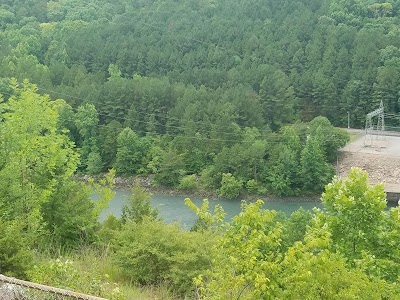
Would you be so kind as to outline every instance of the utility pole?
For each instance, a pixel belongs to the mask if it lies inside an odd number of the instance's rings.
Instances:
[[[336,176],[339,177],[340,177],[339,163],[339,159],[337,154],[336,167]]]
[[[348,116],[348,130],[350,127],[350,115],[349,111],[347,112]]]

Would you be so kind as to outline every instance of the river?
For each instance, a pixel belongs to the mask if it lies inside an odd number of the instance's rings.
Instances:
[[[193,211],[184,204],[185,197],[178,196],[153,195],[151,199],[151,204],[153,207],[158,209],[159,215],[166,223],[177,222],[184,228],[190,228],[194,223],[197,217]],[[284,212],[289,215],[296,210],[301,207],[307,210],[310,210],[315,207],[322,208],[321,203],[316,202],[298,201],[298,200],[291,202],[286,200],[282,201],[276,200],[266,202],[264,206],[266,208]],[[132,193],[128,190],[124,190],[118,189],[115,196],[110,202],[109,206],[100,216],[99,221],[102,222],[111,213],[120,218],[123,205],[127,203],[126,197]],[[241,201],[239,199],[235,200],[220,199],[216,200],[210,200],[210,208],[213,209],[216,204],[220,204],[224,209],[226,213],[226,220],[229,220],[240,212]],[[190,198],[198,207],[203,203],[203,199],[199,197]]]
[[[189,229],[194,223],[197,217],[193,211],[184,204],[184,196],[177,196],[153,195],[151,199],[151,205],[155,208],[157,208],[161,219],[168,223],[177,222],[184,228]],[[313,201],[309,201],[296,199],[292,201],[285,200],[281,200],[278,198],[271,201],[265,201],[264,208],[283,212],[289,215],[301,207],[307,210],[311,210],[315,207],[319,208],[323,207],[321,203]],[[103,222],[110,213],[114,214],[115,216],[120,217],[121,215],[123,205],[127,203],[127,196],[132,195],[130,190],[117,189],[114,197],[110,202],[108,208],[99,216],[99,221]],[[219,200],[210,200],[210,207],[213,211],[215,204],[220,204],[224,209],[226,213],[226,221],[230,220],[233,216],[237,215],[240,211],[241,200],[217,199]],[[203,203],[203,199],[199,197],[190,198],[198,207]],[[387,209],[396,205],[395,203],[390,203],[389,201]]]

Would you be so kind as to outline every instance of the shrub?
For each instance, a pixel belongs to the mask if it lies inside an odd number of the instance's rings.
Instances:
[[[184,169],[185,166],[182,155],[178,154],[175,150],[171,149],[168,151],[164,151],[161,155],[158,169],[154,176],[155,182],[161,185],[165,186],[174,187],[178,186],[180,179],[184,176],[186,172]]]
[[[121,232],[117,237],[115,243],[115,260],[117,265],[121,268],[123,273],[132,280],[141,284],[157,284],[164,282],[171,286],[176,291],[183,294],[190,292],[193,288],[193,284],[192,279],[206,270],[209,264],[208,252],[211,247],[210,243],[213,241],[209,237],[205,238],[203,233],[182,231],[177,224],[164,224],[163,222],[149,218],[145,218],[142,223],[137,223],[131,222],[126,224]]]
[[[230,173],[223,173],[221,183],[221,187],[218,191],[218,196],[225,198],[231,199],[239,197],[241,190],[243,185],[241,181],[237,179]]]
[[[214,189],[218,187],[221,181],[221,176],[217,174],[216,173],[214,166],[210,166],[201,171],[200,178],[200,184],[206,188],[209,189]]]
[[[158,210],[152,208],[150,200],[151,200],[151,194],[144,189],[141,185],[136,183],[132,190],[132,195],[128,199],[128,205],[124,205],[122,209],[122,222],[125,223],[129,221],[133,221],[138,223],[142,221],[144,217],[148,217],[156,219],[158,215]]]
[[[27,239],[22,233],[22,228],[17,223],[5,222],[0,220],[0,261],[1,273],[6,275],[13,276],[24,279],[26,276],[26,271],[31,267],[31,263],[33,258],[33,252],[29,248],[28,244]]]
[[[67,259],[61,257],[54,260],[43,260],[32,269],[29,273],[30,279],[34,282],[70,290],[102,297],[106,297],[111,300],[123,300],[127,298],[124,295],[117,284],[110,282],[107,278],[109,275],[79,270],[73,260]]]
[[[256,180],[252,179],[251,179],[247,181],[246,185],[246,189],[249,194],[253,194],[258,192],[259,186],[259,185]]]
[[[188,175],[184,177],[180,180],[179,189],[189,191],[196,190],[198,186],[197,179],[195,174],[191,174],[193,175]]]
[[[93,175],[98,174],[102,171],[103,165],[102,159],[98,151],[94,152],[91,152],[88,156],[87,161],[87,165],[86,170],[88,174]]]
[[[101,225],[100,223],[100,228],[97,233],[98,243],[99,245],[106,246],[112,241],[117,232],[121,229],[122,225],[122,220],[118,218],[114,215],[110,213],[107,217]]]

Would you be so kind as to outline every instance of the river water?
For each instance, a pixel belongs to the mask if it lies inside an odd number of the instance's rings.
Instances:
[[[190,228],[194,223],[197,217],[193,211],[184,204],[185,197],[178,196],[153,195],[151,199],[151,204],[153,207],[158,209],[159,215],[166,223],[177,222],[184,228]],[[274,201],[265,202],[264,208],[285,212],[288,216],[289,215],[296,210],[301,207],[307,210],[310,210],[315,207],[322,208],[321,203],[315,202],[300,201],[298,200],[291,202],[286,200],[284,201],[280,201],[274,198]],[[116,196],[110,201],[109,206],[100,216],[99,221],[102,222],[111,213],[120,218],[123,205],[127,203],[127,196],[131,195],[131,191],[127,190],[116,190]],[[216,200],[210,200],[210,207],[213,212],[215,204],[220,204],[224,209],[226,213],[226,219],[227,221],[240,212],[241,201],[239,199],[235,200],[220,199]],[[203,199],[199,197],[190,198],[198,207],[203,203]]]
[[[196,214],[184,204],[185,196],[175,196],[153,195],[151,199],[151,205],[158,210],[159,215],[166,223],[177,222],[184,228],[189,229],[194,223],[197,218]],[[284,212],[288,216],[293,212],[302,207],[307,210],[311,210],[315,207],[320,208],[324,206],[319,202],[295,199],[289,202],[287,199],[283,200],[277,199],[270,199],[273,201],[265,201],[264,208]],[[120,217],[122,212],[122,208],[124,204],[127,204],[127,197],[131,195],[131,191],[129,190],[117,189],[114,197],[110,202],[108,208],[99,216],[99,221],[103,222],[110,213],[114,214],[115,216]],[[226,215],[226,220],[229,221],[233,216],[237,215],[240,211],[241,200],[238,199],[234,200],[223,199],[211,200],[210,198],[210,209],[213,211],[215,205],[219,204],[224,208]],[[203,202],[203,198],[195,197],[190,199],[199,207]],[[388,203],[388,208],[395,206],[395,203]]]

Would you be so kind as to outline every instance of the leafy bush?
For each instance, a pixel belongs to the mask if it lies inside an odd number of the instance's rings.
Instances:
[[[191,175],[188,175],[184,177],[180,180],[179,189],[189,191],[196,190],[198,186],[198,185],[195,173]]]
[[[26,278],[26,271],[30,268],[33,257],[33,252],[29,249],[26,238],[24,236],[21,232],[21,228],[15,223],[0,221],[0,261],[1,273],[7,275],[13,276],[21,278]]]
[[[86,170],[88,174],[93,175],[98,174],[102,171],[103,165],[102,159],[99,152],[95,151],[96,152],[91,152],[88,156],[87,161],[87,165]]]
[[[310,225],[313,215],[311,212],[304,209],[301,207],[292,213],[289,218],[281,222],[284,224],[282,241],[281,243],[282,249],[286,250],[288,248],[294,245],[294,243],[303,240],[306,233],[307,227]]]
[[[208,252],[211,247],[210,243],[213,241],[209,237],[205,238],[204,233],[182,231],[177,224],[164,224],[162,221],[145,218],[142,223],[137,223],[131,222],[126,224],[120,234],[117,236],[115,244],[115,260],[117,265],[120,266],[124,274],[134,281],[141,284],[158,284],[162,282],[169,284],[172,288],[180,293],[189,293],[193,288],[192,279],[207,269],[209,262]]]
[[[243,185],[241,181],[237,179],[230,173],[223,173],[222,177],[221,186],[219,190],[218,188],[218,196],[226,198],[231,199],[239,197],[241,190]]]
[[[122,225],[122,220],[114,216],[111,212],[100,226],[100,228],[97,233],[98,241],[99,239],[98,244],[104,246],[108,246],[115,236],[117,232],[121,229]]]
[[[257,193],[259,189],[259,185],[256,180],[252,179],[251,179],[247,181],[246,185],[246,189],[248,193],[252,194]]]
[[[221,176],[216,174],[215,167],[213,166],[209,166],[202,171],[200,175],[200,184],[206,188],[209,189],[214,189],[218,187],[221,181]]]
[[[145,168],[145,160],[146,154],[150,149],[151,145],[148,139],[139,137],[136,133],[129,128],[124,128],[117,137],[118,147],[116,155],[115,167],[118,174],[126,176],[133,175],[140,173]]]
[[[30,269],[29,276],[31,281],[56,287],[107,298],[111,300],[123,300],[127,298],[124,295],[117,284],[111,282],[107,279],[108,275],[106,274],[96,274],[92,272],[86,272],[82,270],[79,270],[73,261],[62,257],[54,260],[43,260],[31,270]]]
[[[65,180],[59,183],[56,189],[46,203],[42,204],[41,211],[43,219],[44,227],[47,231],[50,242],[65,246],[75,248],[83,243],[94,241],[96,229],[98,225],[98,218],[101,212],[108,204],[115,194],[112,190],[113,186],[114,170],[109,170],[111,171],[96,183],[93,179],[89,179],[87,184],[70,180]],[[97,196],[94,202],[90,196],[94,192]]]
[[[129,221],[140,222],[142,221],[144,217],[149,217],[155,219],[158,215],[158,210],[151,207],[150,198],[151,200],[151,194],[145,191],[145,190],[140,184],[136,184],[132,190],[132,195],[128,199],[128,205],[124,205],[122,209],[122,222],[124,223]]]
[[[91,190],[86,188],[83,184],[71,181],[64,181],[58,188],[51,197],[48,202],[44,203],[41,209],[46,228],[49,234],[51,241],[61,245],[76,246],[82,242],[82,240],[91,241],[95,232],[97,218],[93,214],[95,204],[90,198],[90,194]]]
[[[155,182],[161,185],[172,187],[176,187],[179,184],[180,180],[186,173],[184,169],[185,166],[182,155],[181,155],[176,151],[172,149],[167,150],[169,151],[164,151],[161,156],[159,166],[157,171],[154,177]]]

